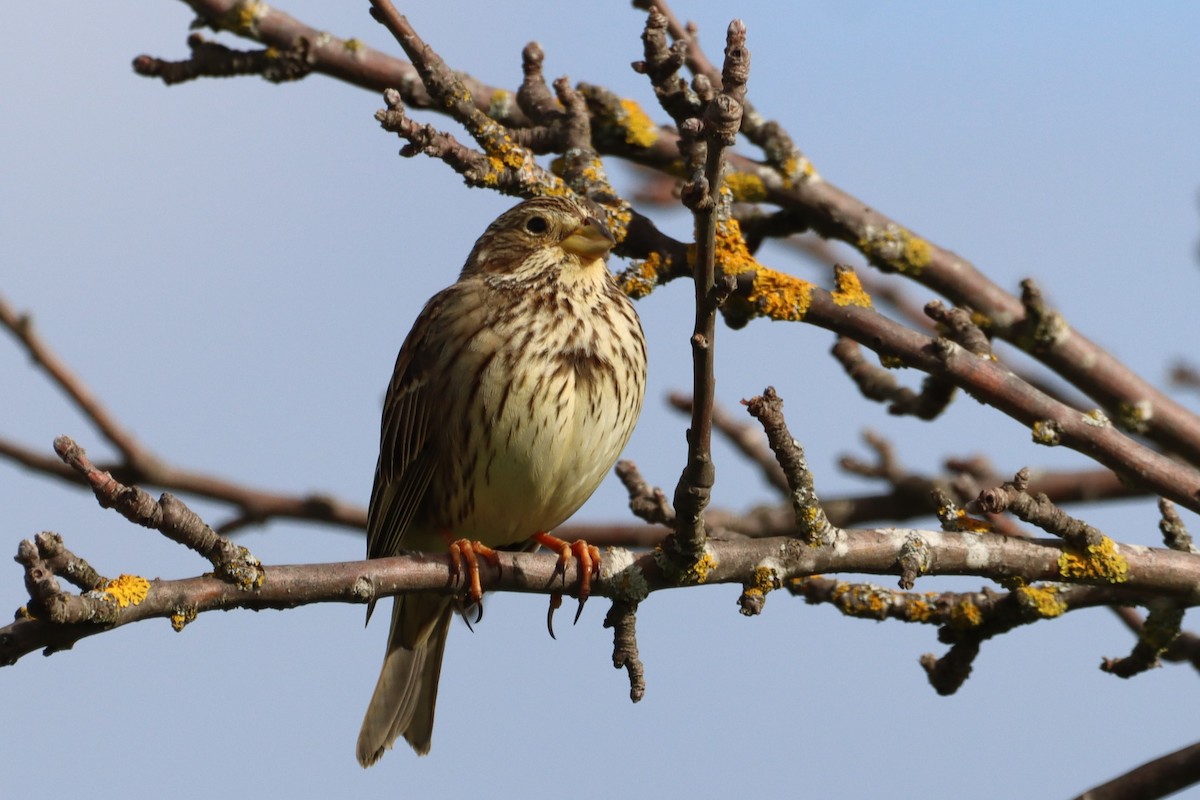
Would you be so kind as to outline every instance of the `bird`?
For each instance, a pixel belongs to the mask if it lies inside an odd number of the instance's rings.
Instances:
[[[550,547],[558,552],[561,570],[572,556],[579,560],[579,603],[586,599],[592,575],[599,575],[599,550],[583,541],[568,543],[550,534],[592,495],[626,446],[639,417],[645,392],[647,355],[643,330],[633,304],[619,288],[605,261],[615,243],[594,203],[571,196],[538,196],[523,201],[499,216],[476,241],[456,282],[434,295],[422,309],[400,349],[384,401],[379,452],[368,512],[367,558],[387,557],[410,551],[449,551],[456,572],[466,565],[466,601],[481,603],[478,557],[496,563],[496,548]],[[430,750],[438,683],[447,635],[456,605],[451,595],[413,592],[396,596],[383,666],[364,718],[355,753],[362,767],[372,766],[401,735],[420,756]]]

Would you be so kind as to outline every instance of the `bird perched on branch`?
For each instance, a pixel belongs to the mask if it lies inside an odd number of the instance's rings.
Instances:
[[[466,600],[478,606],[481,596],[477,558],[496,560],[495,548],[536,542],[558,551],[562,568],[572,556],[579,560],[581,605],[599,568],[599,550],[583,542],[567,543],[548,534],[586,502],[614,464],[632,432],[642,406],[646,374],[645,338],[631,302],[618,288],[605,263],[614,241],[606,228],[583,203],[567,197],[539,197],[522,202],[496,219],[476,242],[457,281],[427,302],[400,350],[384,404],[379,455],[369,510],[368,558],[387,557],[403,551],[448,551],[459,574],[465,566]],[[432,592],[396,596],[385,660],[358,738],[357,758],[369,767],[402,735],[420,755],[429,751],[441,661],[454,606],[453,598]]]

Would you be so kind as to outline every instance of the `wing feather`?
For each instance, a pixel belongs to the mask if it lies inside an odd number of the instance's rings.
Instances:
[[[417,517],[438,464],[437,449],[431,441],[430,432],[436,399],[430,385],[437,377],[440,344],[448,323],[446,308],[454,302],[451,298],[459,292],[458,283],[432,297],[422,311],[400,350],[384,402],[379,454],[368,514],[368,558],[386,557],[399,553],[406,533]]]

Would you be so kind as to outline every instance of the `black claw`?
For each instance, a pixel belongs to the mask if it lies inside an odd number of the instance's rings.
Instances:
[[[483,609],[482,598],[476,604],[478,610],[477,617],[475,621],[476,624],[480,623],[483,617]]]
[[[547,625],[549,634],[551,638],[557,640],[553,628],[553,618],[555,611],[562,605],[562,597],[561,593],[553,593],[550,597],[550,602],[547,617]]]
[[[579,620],[585,605],[587,598],[583,597],[584,598],[580,598],[576,613],[574,618],[573,625],[577,624]]]

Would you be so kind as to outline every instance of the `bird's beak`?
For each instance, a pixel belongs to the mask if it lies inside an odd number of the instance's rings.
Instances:
[[[586,259],[593,259],[602,257],[608,254],[615,242],[613,237],[603,223],[592,217],[588,217],[585,221],[573,230],[561,243],[561,247],[567,252]]]

